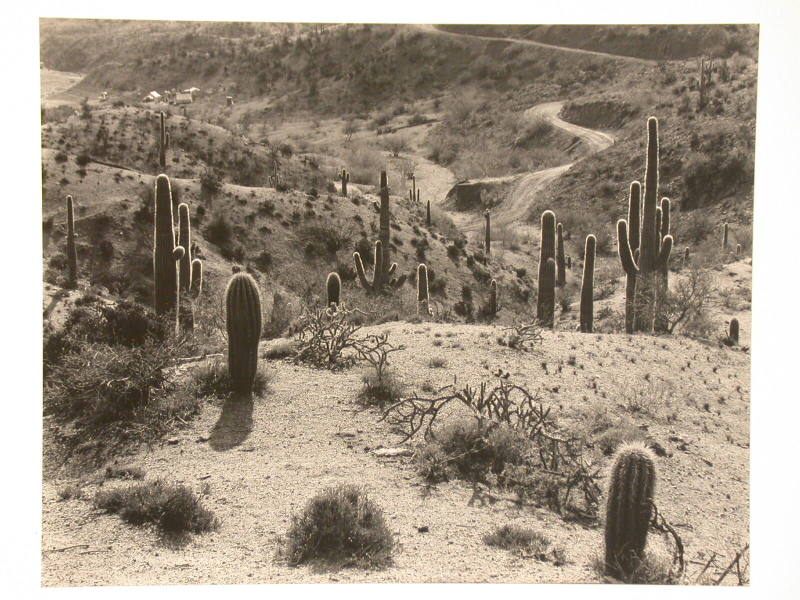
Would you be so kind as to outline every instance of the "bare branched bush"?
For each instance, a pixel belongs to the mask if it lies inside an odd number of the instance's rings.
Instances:
[[[357,349],[359,341],[354,335],[362,326],[355,317],[364,313],[357,309],[350,309],[343,303],[337,307],[315,308],[307,308],[299,318],[298,347],[294,358],[295,362],[304,362],[319,367],[333,369],[354,364],[358,357]]]
[[[542,327],[537,321],[527,323],[519,323],[507,328],[503,329],[501,334],[497,340],[500,345],[525,352],[529,352],[535,350],[542,342]]]
[[[666,299],[661,304],[667,331],[672,334],[678,326],[684,324],[684,328],[703,314],[703,310],[707,304],[713,289],[713,279],[711,273],[705,268],[693,266],[685,271],[672,288]]]
[[[543,406],[538,395],[530,392],[525,388],[503,380],[495,384],[481,383],[480,388],[447,386],[432,397],[424,397],[417,394],[402,399],[386,409],[383,417],[407,441],[421,431],[428,445],[422,448],[422,455],[428,455],[427,467],[435,466],[431,474],[447,473],[447,464],[458,461],[460,473],[472,473],[471,463],[463,463],[464,458],[474,457],[487,467],[479,469],[479,477],[485,478],[487,471],[496,475],[498,483],[515,491],[519,498],[531,498],[543,503],[560,514],[571,513],[594,519],[600,497],[599,468],[593,465],[589,452],[582,440],[559,428],[548,407]],[[476,428],[467,428],[465,436],[473,441],[465,444],[438,444],[439,435],[433,430],[437,419],[450,410],[449,405],[459,405],[469,411],[475,420]],[[521,454],[515,439],[524,439],[525,447]],[[502,441],[490,440],[496,433],[504,431]],[[458,446],[464,446],[463,451],[447,452]],[[582,501],[577,499],[576,494],[582,495]]]

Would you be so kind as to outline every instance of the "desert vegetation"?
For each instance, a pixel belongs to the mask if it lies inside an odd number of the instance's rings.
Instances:
[[[48,67],[86,72],[75,90],[110,89],[117,102],[82,102],[75,111],[44,107],[42,125],[44,274],[44,440],[43,575],[45,585],[119,584],[114,568],[133,554],[155,560],[160,568],[130,567],[125,583],[476,581],[747,584],[749,580],[749,353],[755,53],[752,30],[739,26],[702,36],[690,27],[646,31],[598,27],[578,45],[573,30],[403,26],[76,22],[44,20],[41,52]],[[191,72],[206,93],[184,106],[141,102],[141,87],[188,87]],[[79,52],[66,43],[78,34],[99,43],[122,30],[125,39],[102,59],[120,62],[112,73],[89,48]],[[642,51],[649,42],[677,37],[692,42],[674,57]],[[100,556],[67,550],[113,537],[126,543]],[[94,510],[100,515],[77,532],[69,528],[70,518]],[[619,56],[564,52],[555,41]],[[159,36],[180,41],[180,49],[158,54]],[[657,101],[643,92],[648,86],[666,90]],[[548,48],[494,38],[545,41]],[[622,103],[617,89],[629,85],[631,92]],[[170,568],[177,551],[186,567]]]

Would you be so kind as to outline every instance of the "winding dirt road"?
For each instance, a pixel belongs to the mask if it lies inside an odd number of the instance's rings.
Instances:
[[[528,235],[537,227],[527,223],[525,218],[533,198],[544,188],[571,168],[574,162],[559,166],[519,175],[470,180],[474,182],[503,184],[508,182],[513,186],[504,201],[493,210],[493,223],[498,226],[514,225],[520,235]],[[434,165],[420,164],[417,169],[418,181],[429,189],[434,203],[447,212],[459,228],[466,233],[483,231],[483,216],[477,213],[468,213],[449,210],[445,205],[447,194],[455,183],[454,178],[448,170]],[[564,102],[550,102],[531,107],[522,114],[525,120],[532,121],[539,118],[543,118],[556,127],[581,140],[581,155],[587,156],[603,150],[612,145],[615,141],[612,135],[579,126],[563,120],[558,115]],[[442,185],[444,180],[450,185]]]

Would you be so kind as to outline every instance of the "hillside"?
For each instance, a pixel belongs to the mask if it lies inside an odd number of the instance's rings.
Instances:
[[[42,584],[48,586],[324,582],[452,582],[745,584],[749,582],[749,443],[753,186],[758,31],[748,26],[561,27],[212,23],[41,19],[44,402]],[[656,247],[674,246],[668,259],[648,279],[638,249],[630,253],[640,274],[636,303],[626,303],[627,277],[616,241],[617,219],[627,218],[629,183],[644,180],[649,116],[657,116],[658,193],[671,198],[669,238],[660,230]],[[639,531],[648,539],[640,569],[617,577],[603,557],[611,469],[627,451],[653,467],[633,483],[657,490]],[[176,283],[154,273],[181,253],[154,249],[170,237],[166,219],[156,219],[155,181],[163,172],[170,181],[174,233],[179,203],[188,205],[192,257],[202,261],[202,283],[181,291],[178,314],[160,306],[157,292]],[[356,273],[355,251],[372,278],[382,217],[394,269],[381,289],[368,289]],[[363,548],[322,557],[327,542],[303,538],[303,527],[325,531],[337,543],[366,538]],[[191,105],[141,101],[148,91],[200,87]],[[73,197],[77,277],[71,282],[66,196]],[[317,494],[348,482],[362,486],[335,499]],[[635,311],[651,311],[634,333],[625,318]],[[365,522],[347,532],[347,502]],[[563,225],[563,259],[556,251],[555,222]],[[551,245],[553,277],[539,267]],[[701,78],[698,54],[716,57]],[[529,540],[514,548],[513,531]],[[585,243],[596,235],[596,257]]]

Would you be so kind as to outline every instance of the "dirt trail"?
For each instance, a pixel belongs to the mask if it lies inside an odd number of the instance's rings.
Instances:
[[[430,33],[436,33],[453,37],[459,37],[476,38],[491,41],[499,41],[546,48],[558,50],[567,52],[608,58],[622,60],[644,64],[657,64],[654,60],[629,56],[619,55],[602,52],[556,45],[530,40],[515,38],[489,36],[452,32],[441,30],[438,26],[429,24],[421,24],[416,27]]]
[[[539,228],[534,224],[529,226],[525,220],[532,198],[544,188],[571,168],[574,162],[559,166],[520,175],[486,178],[472,181],[486,183],[497,183],[514,182],[514,186],[504,202],[493,211],[493,223],[497,226],[504,226],[513,224],[522,236],[528,235]],[[551,102],[533,106],[522,113],[525,120],[532,121],[538,118],[543,118],[556,127],[581,140],[582,146],[582,154],[586,156],[604,150],[615,142],[614,137],[609,134],[572,124],[558,117],[564,102]],[[448,193],[455,182],[455,178],[448,170],[430,163],[424,170],[418,167],[417,179],[422,189],[429,189],[433,204],[438,204],[444,211],[444,204]],[[483,227],[482,215],[448,210],[449,215],[464,233],[482,231]]]

